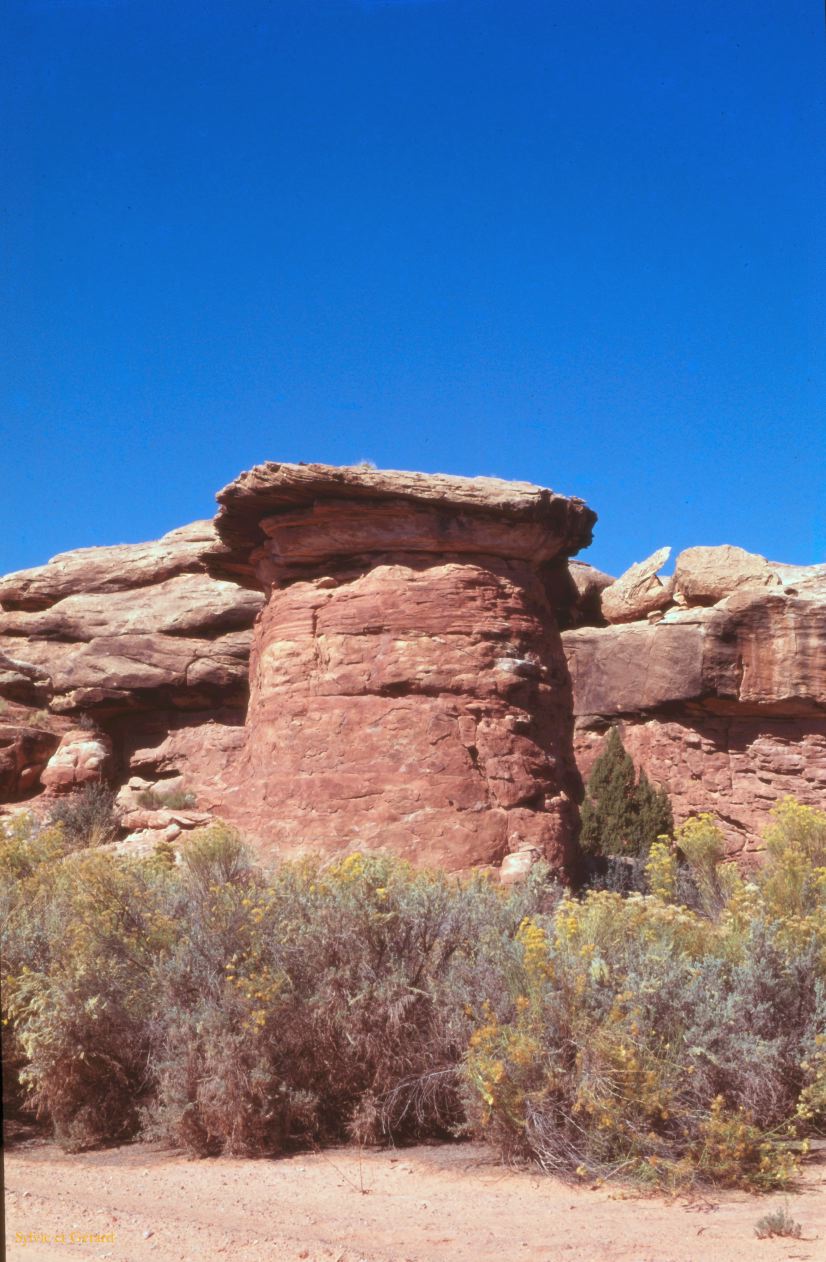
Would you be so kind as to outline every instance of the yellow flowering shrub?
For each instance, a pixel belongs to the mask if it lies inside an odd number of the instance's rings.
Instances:
[[[483,1013],[464,1060],[469,1112],[476,1126],[508,1155],[519,1152],[549,1169],[597,1178],[617,1174],[670,1188],[694,1179],[764,1189],[786,1185],[798,1169],[800,1132],[822,1123],[826,1101],[826,1030],[826,1003],[816,965],[822,909],[818,848],[811,836],[821,825],[810,813],[783,807],[766,868],[747,881],[724,861],[720,835],[710,817],[701,817],[678,830],[677,852],[664,842],[652,847],[647,861],[648,895],[591,890],[561,898],[552,916],[528,918],[520,928],[521,970],[509,977],[512,1008],[507,1021]],[[696,911],[681,904],[678,854],[689,864],[701,896]],[[786,909],[779,889],[791,886],[794,896]]]

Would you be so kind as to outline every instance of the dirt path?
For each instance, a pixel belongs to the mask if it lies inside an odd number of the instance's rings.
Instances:
[[[485,1148],[469,1144],[363,1153],[348,1148],[272,1161],[220,1159],[196,1161],[142,1143],[68,1158],[52,1145],[36,1142],[13,1147],[5,1154],[7,1258],[49,1262],[69,1256],[125,1262],[221,1262],[233,1257],[249,1262],[486,1262],[765,1262],[787,1259],[826,1260],[826,1164],[811,1166],[801,1187],[790,1194],[761,1198],[729,1194],[694,1200],[635,1199],[615,1188],[573,1188],[549,1178],[501,1168]],[[803,1225],[805,1239],[756,1240],[753,1226],[760,1216],[782,1205]],[[114,1235],[114,1240],[73,1242],[79,1235]],[[52,1238],[47,1242],[22,1242],[31,1233]]]

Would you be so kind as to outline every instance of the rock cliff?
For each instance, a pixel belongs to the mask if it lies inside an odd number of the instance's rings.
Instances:
[[[663,548],[616,580],[570,557],[589,543],[595,515],[583,502],[529,484],[379,470],[268,463],[243,474],[220,492],[218,517],[175,530],[153,543],[82,549],[0,580],[0,802],[47,806],[54,796],[100,778],[118,786],[128,844],[147,846],[218,815],[237,823],[265,853],[385,846],[413,859],[457,869],[491,863],[517,875],[539,854],[568,875],[576,869],[577,806],[582,785],[610,724],[619,723],[628,750],[673,799],[677,818],[711,809],[724,824],[732,852],[754,849],[773,803],[788,793],[817,806],[826,799],[826,568],[775,564],[736,548],[690,548],[679,555],[672,577],[659,577],[670,550]]]
[[[134,779],[144,789],[185,773],[194,793],[217,806],[231,775],[231,755],[243,736],[252,623],[263,602],[261,593],[210,572],[210,566],[224,549],[210,520],[176,529],[153,543],[82,549],[56,557],[46,565],[0,578],[0,791],[7,802],[29,798],[39,787],[56,794],[101,776],[118,784]]]
[[[614,624],[568,630],[562,636],[572,680],[576,724],[575,743],[579,768],[586,777],[610,723],[618,723],[628,750],[654,781],[668,788],[678,821],[701,811],[713,811],[724,827],[732,853],[757,847],[773,804],[788,794],[814,806],[826,803],[826,566],[799,567],[777,564],[735,548],[690,548],[678,556],[673,578],[652,588],[654,573],[644,562],[602,592],[602,611]],[[663,565],[665,549],[651,559]],[[639,574],[650,569],[642,588]]]

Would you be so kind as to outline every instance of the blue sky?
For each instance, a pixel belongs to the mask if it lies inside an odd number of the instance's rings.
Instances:
[[[587,560],[616,573],[660,546],[731,542],[788,562],[825,559],[826,421],[826,215],[826,82],[822,6],[810,0],[363,0],[6,0],[2,51],[2,248],[0,572],[35,564],[71,547],[145,539],[214,510],[214,490],[262,459],[315,460],[528,479],[585,498],[601,515]]]

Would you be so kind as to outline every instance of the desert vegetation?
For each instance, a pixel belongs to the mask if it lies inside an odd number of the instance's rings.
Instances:
[[[670,801],[665,789],[653,786],[643,769],[638,773],[632,758],[624,748],[618,729],[614,726],[609,732],[588,778],[581,816],[580,842],[586,866],[588,885],[596,889],[612,889],[620,892],[643,891],[646,887],[645,868],[651,847],[658,839],[674,837],[674,820]]]
[[[826,814],[788,800],[778,808],[766,839],[766,862],[749,877],[722,860],[722,840],[711,818],[702,816],[647,847],[640,889],[563,891],[538,864],[525,884],[506,890],[481,872],[466,878],[412,868],[387,854],[361,854],[261,868],[230,828],[217,824],[192,835],[177,859],[169,845],[141,859],[91,845],[60,817],[43,826],[18,816],[2,840],[3,1063],[6,1110],[36,1113],[68,1152],[140,1135],[166,1138],[195,1154],[274,1154],[298,1145],[482,1136],[503,1154],[573,1178],[623,1177],[664,1188],[702,1181],[767,1190],[792,1181],[810,1137],[826,1130]]]

